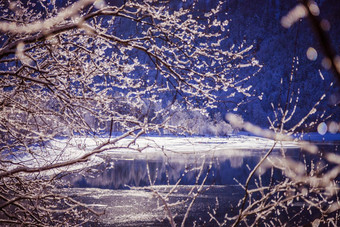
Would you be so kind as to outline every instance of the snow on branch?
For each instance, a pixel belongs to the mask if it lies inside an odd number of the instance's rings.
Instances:
[[[57,25],[73,16],[76,16],[79,12],[81,10],[88,5],[89,5],[95,2],[97,0],[80,0],[68,7],[60,11],[56,16],[43,20],[32,22],[28,24],[20,24],[16,22],[0,22],[0,31],[4,32],[5,33],[9,32],[15,34],[32,34],[38,32],[42,32],[46,34],[50,33],[50,29],[56,25]]]

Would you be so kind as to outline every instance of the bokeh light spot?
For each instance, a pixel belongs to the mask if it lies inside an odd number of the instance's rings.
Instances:
[[[339,124],[333,121],[329,124],[328,128],[330,129],[328,129],[330,133],[334,134],[338,132],[339,130],[339,126],[340,128]]]
[[[317,16],[319,16],[320,12],[320,10],[317,4],[315,3],[317,2],[311,1],[309,5],[309,9],[312,15]]]
[[[334,59],[334,62],[337,72],[340,73],[340,56],[337,55]]]
[[[332,64],[330,60],[330,59],[325,57],[324,59],[323,57],[322,63],[321,63],[323,67],[327,70],[329,70],[331,68],[331,64]]]
[[[316,50],[312,47],[309,47],[306,53],[308,59],[312,61],[315,61],[316,60],[318,55]]]
[[[104,0],[96,0],[94,4],[95,8],[100,9],[106,6],[106,4]]]
[[[299,4],[289,12],[286,16],[282,17],[281,21],[281,25],[286,28],[287,28],[291,27],[294,23],[298,21],[298,20],[307,16],[308,12],[305,6],[301,4]]]
[[[325,122],[323,122],[319,124],[317,128],[318,133],[321,135],[325,135],[327,131],[327,126]]]
[[[331,26],[328,20],[324,19],[322,19],[321,24],[320,22],[321,28],[325,31],[329,31]]]

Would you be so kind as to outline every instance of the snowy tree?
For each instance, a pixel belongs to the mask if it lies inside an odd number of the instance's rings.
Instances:
[[[212,9],[204,12],[196,11],[195,2],[184,2],[176,6],[158,1],[127,1],[111,4],[101,0],[81,0],[76,2],[66,0],[61,6],[58,1],[1,1],[0,29],[1,33],[0,46],[0,166],[0,223],[5,224],[30,225],[46,225],[81,224],[87,222],[95,211],[68,196],[59,188],[63,186],[62,177],[77,168],[84,169],[88,160],[94,155],[107,150],[130,149],[143,150],[133,146],[133,141],[125,146],[118,145],[121,139],[131,136],[135,139],[144,134],[152,132],[161,133],[165,130],[170,133],[192,133],[190,123],[184,127],[170,124],[173,112],[172,105],[176,100],[183,108],[203,112],[217,106],[220,92],[224,91],[224,99],[238,97],[253,97],[252,90],[245,82],[254,76],[261,67],[250,55],[253,45],[227,45],[228,22],[226,15],[215,17],[222,11],[223,3],[219,3]],[[92,147],[87,147],[88,143],[81,138],[98,138]],[[253,73],[245,75],[238,73],[245,68],[253,68]],[[98,139],[102,135],[107,135],[108,139]],[[113,137],[115,131],[121,132]]]

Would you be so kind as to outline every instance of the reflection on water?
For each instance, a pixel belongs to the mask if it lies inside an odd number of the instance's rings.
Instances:
[[[244,185],[250,172],[264,155],[267,150],[253,150],[223,151],[218,152],[168,153],[112,153],[101,156],[106,160],[102,165],[91,168],[84,174],[72,174],[68,179],[74,188],[68,190],[86,204],[96,204],[97,208],[105,210],[106,214],[102,216],[99,222],[88,224],[95,226],[105,224],[105,226],[165,226],[169,225],[160,201],[150,187],[143,187],[152,185],[159,195],[167,197],[167,203],[176,203],[177,205],[170,208],[172,213],[176,215],[175,221],[180,225],[189,204],[193,197],[192,191],[197,192],[198,188],[193,185],[200,185],[206,176],[205,186],[195,201],[186,223],[195,223],[199,226],[214,226],[207,212],[214,213],[216,218],[223,221],[226,213],[230,216],[237,215],[239,211],[238,202],[244,195],[244,191],[240,184]],[[261,184],[267,185],[271,182],[279,181],[283,179],[282,173],[277,170],[262,171]],[[303,214],[299,212],[303,203],[292,206],[291,212],[300,214],[288,224],[305,224],[309,219],[299,219],[302,214],[314,221],[313,213]],[[285,150],[285,155],[308,164],[310,159],[298,149]],[[280,157],[281,150],[274,150],[270,157]],[[171,194],[167,193],[175,187],[172,186],[179,182],[179,185]],[[254,181],[250,183],[250,188],[254,188]],[[327,151],[330,151],[328,146]]]
[[[125,189],[131,187],[141,187],[151,185],[172,185],[179,181],[181,185],[193,185],[201,182],[207,173],[208,176],[205,184],[224,185],[232,185],[239,184],[236,182],[244,183],[250,171],[257,164],[264,152],[258,151],[241,150],[231,156],[219,154],[213,154],[199,152],[190,154],[179,154],[174,153],[170,155],[158,154],[155,153],[151,154],[140,155],[136,157],[132,155],[114,155],[106,156],[106,162],[88,171],[86,175],[79,174],[72,175],[69,180],[74,187],[98,188],[113,189]],[[276,173],[274,177],[281,178],[280,174]],[[297,153],[300,151],[296,150],[291,153]],[[273,155],[277,154],[275,150]]]

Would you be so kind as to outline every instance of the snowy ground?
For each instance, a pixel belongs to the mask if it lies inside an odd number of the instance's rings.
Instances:
[[[259,137],[240,135],[241,136],[221,137],[172,137],[164,136],[160,137],[154,136],[150,137],[146,136],[138,138],[134,143],[132,138],[123,139],[116,143],[115,144],[116,147],[127,147],[129,143],[132,149],[113,149],[104,152],[106,153],[125,153],[129,152],[136,153],[169,152],[182,153],[213,152],[218,153],[223,152],[223,156],[228,154],[235,155],[233,151],[236,151],[238,155],[240,150],[259,150],[270,149],[273,145],[275,141],[268,139]],[[97,145],[108,140],[105,138],[100,138],[95,140],[90,138],[76,138],[72,141],[70,141],[70,145],[76,148],[83,148],[81,149],[75,149],[73,154],[77,153],[77,151],[81,153],[80,150],[90,151],[92,149]],[[279,143],[276,147],[277,149],[282,148],[298,148],[298,143],[296,142],[285,141]],[[142,151],[137,151],[133,149],[142,149]]]
[[[244,134],[227,137],[186,137],[164,136],[144,136],[139,138],[134,142],[132,138],[126,138],[121,140],[114,144],[115,148],[109,149],[99,154],[93,155],[85,165],[94,165],[99,164],[104,161],[106,156],[114,156],[122,158],[139,158],[142,156],[146,159],[160,158],[159,156],[178,156],[177,154],[189,155],[191,154],[200,155],[198,154],[228,157],[243,156],[251,156],[253,152],[264,152],[273,146],[274,141],[269,139]],[[18,157],[16,161],[21,164],[34,167],[48,165],[52,163],[64,162],[69,160],[76,159],[90,152],[102,143],[107,141],[109,138],[103,138],[77,137],[70,140],[63,139],[50,141],[50,149],[46,152],[38,152],[33,156],[30,155]],[[326,140],[327,141],[340,141],[340,134],[336,134],[326,137],[322,137],[316,134],[307,134],[304,139],[322,142]],[[298,142],[290,141],[284,141],[276,145],[275,149],[290,149],[299,147]],[[84,164],[77,164],[63,169],[63,171],[82,168]],[[130,144],[130,149],[124,149],[121,147],[126,147]],[[60,171],[60,168],[55,171]]]
[[[192,155],[213,156],[233,157],[238,156],[251,156],[253,152],[265,152],[273,146],[274,142],[273,140],[252,136],[241,135],[227,138],[211,137],[140,137],[135,143],[130,146],[133,149],[114,149],[108,150],[91,158],[91,162],[96,165],[108,156],[112,157],[113,156],[120,159],[158,159],[165,156],[174,159],[180,159],[184,156]],[[89,138],[77,138],[72,143],[74,148],[68,150],[70,151],[69,158],[73,157],[80,156],[86,152],[90,152],[99,142]],[[283,142],[275,147],[276,149],[285,148],[283,149],[294,148],[298,148],[298,144],[295,142]],[[134,140],[131,138],[126,138],[116,143],[115,146],[120,147],[126,147]],[[100,141],[104,142],[106,138],[101,138]],[[83,149],[78,149],[80,147]]]

